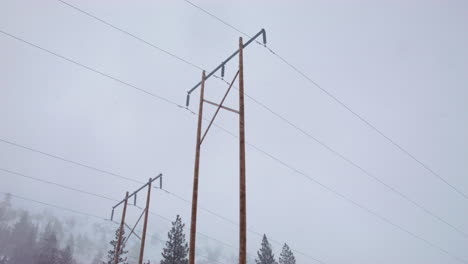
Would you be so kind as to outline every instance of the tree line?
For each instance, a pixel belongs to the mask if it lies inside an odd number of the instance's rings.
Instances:
[[[53,223],[48,223],[43,232],[39,232],[39,227],[32,222],[28,213],[23,212],[18,221],[11,227],[4,225],[0,225],[0,264],[74,264],[76,263],[73,257],[74,242],[72,237],[68,240],[65,246],[60,247],[57,237],[57,233],[54,229]]]
[[[172,222],[172,226],[168,233],[168,237],[162,252],[162,257],[160,264],[188,264],[188,254],[189,250],[184,231],[185,225],[179,215],[177,215],[176,220]],[[296,260],[292,251],[286,243],[284,244],[279,258],[279,262],[276,261],[273,251],[266,235],[263,235],[261,246],[257,253],[257,257],[255,260],[256,264],[296,264]],[[111,248],[108,252],[107,259],[103,264],[114,264],[116,250],[118,237],[120,231],[122,234],[122,240],[125,240],[125,231],[118,228],[115,233],[115,239],[110,242]],[[125,244],[119,249],[118,260],[118,264],[128,264],[126,255]],[[147,263],[150,264],[149,260]]]
[[[113,238],[108,245],[107,257],[99,249],[97,254],[92,260],[91,257],[79,260],[74,257],[74,248],[83,248],[88,251],[93,249],[93,244],[89,239],[85,239],[80,232],[75,244],[74,236],[70,234],[65,243],[60,242],[65,235],[58,220],[50,220],[41,226],[27,211],[16,211],[11,208],[11,196],[6,196],[4,200],[0,202],[0,264],[77,264],[81,263],[100,264],[115,264],[117,241],[121,232],[123,242],[128,240],[124,230],[116,229]],[[159,264],[188,264],[188,255],[189,249],[184,230],[185,225],[178,214],[167,234],[167,238],[161,253]],[[255,259],[255,264],[296,264],[295,256],[286,243],[277,261],[266,235],[264,235]],[[130,264],[127,256],[126,243],[123,243],[118,253],[118,264]],[[101,245],[107,243],[103,240],[94,247]],[[88,244],[88,247],[80,246],[80,244]],[[144,264],[151,264],[148,259]],[[98,225],[96,229],[103,229]],[[73,225],[75,223],[67,223]],[[206,263],[210,263],[209,259]]]

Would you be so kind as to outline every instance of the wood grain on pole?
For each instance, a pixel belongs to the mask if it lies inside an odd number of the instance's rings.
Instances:
[[[240,215],[239,252],[239,264],[246,264],[246,197],[246,175],[245,152],[245,125],[244,98],[244,85],[243,62],[243,45],[242,36],[239,39],[239,118],[239,141],[240,147],[239,151],[240,155],[240,184],[239,188]]]
[[[202,76],[202,80],[200,94],[200,98],[198,116],[197,136],[196,143],[196,153],[194,170],[193,193],[192,198],[191,219],[190,236],[189,259],[189,264],[195,264],[195,255],[196,233],[197,213],[198,191],[199,172],[200,162],[201,133],[202,126],[203,106],[204,95],[205,77],[205,71],[203,71]]]
[[[126,213],[128,198],[129,194],[127,190],[126,195],[126,197],[124,203],[123,211],[122,215],[121,222],[119,230],[119,234],[117,244],[115,251],[115,255],[114,262],[116,264],[118,264],[120,248],[122,240],[122,233],[123,235],[125,221]]]
[[[143,262],[144,253],[146,234],[147,230],[147,226],[149,211],[151,190],[152,182],[150,177],[149,181],[148,186],[147,198],[146,205],[144,222],[142,238],[141,239],[140,253],[139,258],[139,262],[137,263],[142,264]]]

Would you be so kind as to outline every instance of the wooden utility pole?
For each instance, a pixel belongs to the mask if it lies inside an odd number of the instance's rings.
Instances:
[[[189,260],[188,264],[195,264],[196,225],[197,221],[198,185],[199,178],[200,158],[200,150],[206,136],[221,108],[234,113],[239,114],[239,164],[240,168],[239,183],[239,197],[240,213],[239,217],[240,221],[239,232],[239,264],[246,264],[246,248],[247,240],[246,233],[247,229],[246,204],[246,168],[245,145],[245,122],[244,99],[244,83],[243,60],[243,49],[261,35],[263,38],[263,44],[266,45],[266,31],[263,29],[251,38],[244,44],[242,37],[239,40],[239,48],[207,75],[204,70],[202,74],[202,80],[187,92],[186,105],[188,108],[190,100],[190,94],[201,85],[198,119],[196,149],[194,176],[191,215],[190,243]],[[221,77],[224,77],[224,69],[226,64],[237,55],[239,53],[239,68],[220,103],[217,103],[204,99],[205,81],[221,69]],[[239,109],[237,110],[223,105],[227,96],[237,78],[239,78]],[[202,137],[203,105],[205,102],[217,108]]]
[[[121,246],[123,230],[124,230],[125,221],[127,205],[128,198],[129,194],[127,190],[126,195],[126,197],[124,201],[124,204],[122,216],[119,230],[119,234],[117,244],[115,251],[115,256],[114,263],[117,264],[118,264],[120,248]]]
[[[202,76],[199,107],[198,116],[197,138],[196,141],[196,151],[194,171],[193,189],[192,198],[191,219],[190,236],[189,259],[189,264],[195,264],[195,253],[196,235],[197,213],[198,191],[199,174],[200,160],[201,136],[202,123],[203,113],[204,91],[205,85],[205,71],[203,71]]]
[[[120,201],[112,207],[111,217],[111,221],[113,221],[114,210],[123,203],[124,205],[122,218],[120,226],[120,231],[118,240],[117,245],[115,259],[114,264],[118,264],[118,253],[120,252],[120,248],[125,246],[126,242],[128,242],[133,233],[141,241],[140,254],[138,264],[142,264],[144,255],[144,251],[146,235],[148,220],[152,182],[159,179],[159,188],[163,189],[162,188],[162,174],[160,174],[153,179],[149,178],[149,181],[135,191],[131,195],[127,192],[124,200]],[[139,217],[134,226],[124,241],[122,241],[122,235],[125,225],[130,229],[130,228],[125,222],[125,218],[128,201],[132,196],[134,199],[134,204],[136,207],[137,198],[137,194],[146,187],[148,186],[147,198],[146,202],[146,206]],[[135,229],[144,214],[144,225],[141,239],[134,231]]]
[[[146,203],[145,214],[143,230],[143,234],[142,234],[140,250],[139,261],[138,263],[141,264],[143,263],[144,252],[146,235],[148,218],[150,201],[151,189],[152,184],[152,180],[150,177],[148,184],[147,200]]]
[[[243,63],[243,41],[241,36],[239,39],[239,139],[240,169],[239,201],[240,205],[240,214],[239,253],[239,264],[246,264],[246,196],[246,179],[245,144],[245,123],[244,100],[244,86]]]

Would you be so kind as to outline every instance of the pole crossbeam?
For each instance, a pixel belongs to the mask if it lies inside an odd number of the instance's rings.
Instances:
[[[204,134],[201,139],[200,143],[201,145],[203,141],[207,134],[215,119],[218,114],[220,109],[223,108],[223,104],[233,85],[235,81],[239,74],[239,71],[237,71],[231,83],[222,99],[217,108]],[[202,103],[206,101],[207,100],[203,100]]]
[[[115,253],[115,264],[117,264],[119,257],[119,253],[131,236],[133,234],[141,240],[139,259],[138,264],[142,264],[143,260],[145,244],[148,219],[150,200],[151,191],[152,187],[152,183],[159,178],[159,188],[162,188],[162,174],[160,174],[154,178],[149,178],[148,182],[142,186],[130,195],[128,191],[126,193],[125,199],[118,203],[112,207],[111,221],[113,221],[114,209],[123,203],[124,205],[120,227],[119,232],[119,236]],[[132,229],[125,221],[126,211],[129,198],[134,197],[134,204],[136,207],[136,199],[137,193],[146,187],[148,187],[147,194],[146,206],[136,222]],[[142,235],[140,238],[134,231],[143,216],[144,214],[144,219]],[[131,230],[128,237],[122,241],[123,229],[125,226]]]
[[[238,49],[226,59],[207,75],[206,76],[204,80],[206,81],[207,80],[219,70],[221,70],[221,75],[224,76],[224,69],[227,62],[228,62],[238,54],[239,54],[240,49]],[[267,42],[266,37],[266,33],[265,29],[262,29],[250,39],[244,44],[243,43],[242,48],[245,48],[261,35],[264,46]],[[192,92],[200,86],[201,86],[202,82],[201,80],[199,83],[198,83],[191,89],[187,92],[186,103],[186,107],[188,107],[190,102],[190,96]]]
[[[155,177],[156,178],[151,179],[148,183],[145,184],[128,196],[128,198],[132,198],[130,197],[135,196],[136,198],[137,193],[154,181],[158,179],[160,180],[160,188],[162,188],[162,174],[160,174]],[[114,209],[124,202],[126,200],[124,199],[112,207]],[[135,206],[136,204],[136,199],[135,197],[134,204]]]
[[[222,105],[220,107],[220,105],[206,99],[204,99],[204,102],[214,106],[223,108],[224,109],[232,112],[235,113],[239,114],[239,111],[229,107]]]
[[[126,243],[128,240],[128,239],[130,236],[132,233],[140,240],[141,240],[141,237],[137,235],[131,227],[126,223],[124,225],[130,230],[130,234],[129,237],[128,236],[126,240],[123,240],[125,241],[121,244],[124,245],[126,245]],[[135,224],[134,229],[136,226]]]
[[[138,235],[134,232],[136,227],[141,219],[144,213],[146,212],[147,208],[145,208],[140,215],[138,219],[133,227],[130,232],[130,233],[127,237],[122,244],[125,245],[126,245],[126,243],[130,238],[132,234],[133,234],[138,237],[137,238],[141,240],[141,238],[137,236]]]

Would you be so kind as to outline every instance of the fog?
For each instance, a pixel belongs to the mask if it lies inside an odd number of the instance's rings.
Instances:
[[[119,178],[123,176],[143,183],[162,172],[164,190],[154,189],[151,198],[146,255],[158,262],[172,222],[179,214],[186,225],[185,232],[188,240],[197,122],[197,116],[186,110],[8,36],[4,32],[184,106],[186,92],[201,80],[201,70],[93,19],[59,1],[0,1],[0,92],[0,191],[54,205],[60,208],[12,197],[13,207],[38,214],[46,210],[62,221],[74,216],[83,225],[74,228],[73,235],[90,234],[96,247],[107,247],[117,227],[108,221],[67,211],[63,207],[108,220],[113,205],[142,184]],[[262,46],[254,43],[244,51],[245,92],[416,203],[442,219],[438,219],[394,192],[250,99],[246,98],[247,240],[249,263],[253,263],[264,233],[268,236],[275,256],[279,256],[284,242],[292,248],[298,263],[348,263],[352,264],[391,263],[423,263],[427,264],[468,262],[468,200],[458,193]],[[409,152],[462,193],[468,194],[468,89],[468,30],[468,4],[463,1],[224,1],[192,1],[251,36],[266,29],[268,46]],[[183,0],[138,2],[66,0],[72,4],[206,70],[210,71],[238,48],[239,33]],[[202,145],[198,211],[197,264],[210,259],[223,263],[235,263],[238,255],[239,183],[239,140],[218,127],[213,127]],[[227,88],[224,82],[212,77],[206,82],[205,97],[214,101],[220,99]],[[215,123],[237,136],[238,116],[222,110]],[[104,199],[10,173],[5,170],[108,197]],[[226,65],[226,80],[231,80],[237,70],[237,57]],[[128,210],[128,224],[132,226],[142,211],[132,205]],[[227,106],[237,108],[237,90],[233,90],[226,101]],[[107,234],[101,241],[91,227],[100,223]],[[197,110],[199,94],[196,90],[191,99],[190,109]],[[206,104],[204,116],[211,117],[215,108]],[[144,208],[145,190],[138,197],[137,204]],[[114,216],[118,222],[122,210],[119,206]]]

